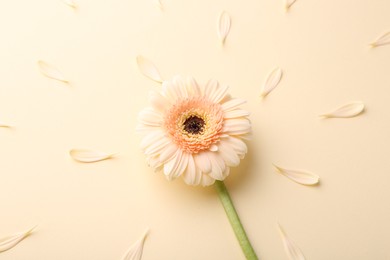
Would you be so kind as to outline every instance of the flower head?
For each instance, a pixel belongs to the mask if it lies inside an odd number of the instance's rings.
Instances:
[[[229,174],[230,168],[238,165],[247,152],[247,145],[241,140],[252,131],[248,112],[239,108],[245,101],[241,99],[231,98],[227,93],[229,87],[219,85],[217,81],[210,81],[203,87],[198,85],[194,79],[177,76],[170,81],[164,81],[160,92],[152,91],[150,95],[151,106],[143,110],[139,116],[138,130],[145,134],[141,144],[141,147],[146,155],[149,165],[156,170],[161,170],[170,181],[182,176],[187,184],[209,186],[217,180],[224,180]]]

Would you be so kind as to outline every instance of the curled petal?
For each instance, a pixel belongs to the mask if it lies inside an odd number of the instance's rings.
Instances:
[[[123,257],[122,260],[141,260],[142,258],[144,244],[148,231],[149,230],[147,230],[140,239],[133,244],[128,250]]]
[[[25,238],[31,234],[32,232],[36,227],[36,226],[30,229],[25,232],[20,233],[15,235],[10,236],[0,239],[0,252],[2,252],[10,249],[17,245],[20,242]]]
[[[314,185],[318,183],[319,181],[319,176],[315,175],[315,174],[303,171],[298,170],[294,170],[283,168],[274,164],[274,167],[282,174],[292,180],[300,184],[307,185]]]
[[[113,157],[115,155],[113,154],[109,154],[102,152],[84,149],[73,149],[69,152],[71,157],[75,160],[79,162],[88,163],[96,162],[109,159]]]
[[[354,102],[342,106],[335,110],[329,113],[327,113],[320,115],[321,117],[328,118],[347,118],[354,117],[360,114],[364,111],[364,104],[361,102]]]
[[[286,252],[290,260],[305,260],[305,258],[302,252],[298,247],[287,235],[281,226],[278,223],[279,230],[284,246]]]

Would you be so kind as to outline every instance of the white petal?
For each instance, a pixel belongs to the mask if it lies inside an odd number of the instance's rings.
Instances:
[[[161,126],[163,120],[162,115],[162,114],[150,108],[146,108],[139,113],[139,121],[144,124],[146,125],[153,126]]]
[[[373,42],[369,45],[371,45],[371,47],[376,47],[385,45],[390,44],[390,31],[387,32],[383,34]]]
[[[295,0],[285,0],[285,10],[288,11],[292,5],[297,1]]]
[[[275,168],[282,174],[292,180],[300,184],[307,185],[314,185],[318,183],[319,181],[319,176],[312,173],[307,172],[298,170],[294,170],[283,168],[274,164]]]
[[[222,139],[226,142],[238,153],[236,154],[246,154],[247,152],[247,147],[246,145],[241,139],[230,136],[227,136],[229,137]]]
[[[268,76],[263,86],[262,93],[261,91],[261,96],[264,97],[268,95],[272,90],[276,88],[276,87],[279,83],[282,77],[282,70],[279,68],[275,68]]]
[[[25,238],[31,234],[33,230],[36,226],[32,228],[25,232],[3,238],[0,239],[0,252],[2,252],[10,249],[17,245],[20,242]]]
[[[226,95],[229,88],[228,86],[223,86],[219,85],[215,90],[209,97],[209,99],[215,103],[219,103],[222,99],[223,100]]]
[[[153,143],[145,149],[145,154],[150,155],[156,155],[158,154],[164,149],[171,143],[171,140],[169,138],[165,137],[162,138]]]
[[[224,172],[226,167],[225,163],[222,158],[222,157],[212,152],[205,152],[210,159],[211,164],[212,168],[211,173],[210,171],[209,176],[217,180],[224,180],[224,177],[223,172]]]
[[[218,81],[214,80],[215,79],[210,79],[212,80],[209,80],[204,89],[204,96],[209,97],[211,97],[214,93],[218,87],[219,85]]]
[[[37,63],[41,73],[45,76],[49,78],[57,80],[65,83],[69,83],[69,82],[57,68],[52,65],[51,65],[44,61],[40,60]]]
[[[227,166],[232,167],[238,166],[240,162],[240,158],[239,157],[232,147],[226,141],[222,140],[219,145],[219,150],[218,154],[220,154],[224,160]]]
[[[185,152],[183,152],[182,157],[180,161],[178,166],[173,173],[173,179],[174,179],[182,175],[185,169],[187,168],[188,164],[189,158],[191,155]]]
[[[176,153],[178,149],[176,145],[172,143],[166,147],[161,153],[159,157],[160,162],[163,163],[167,163],[165,162],[173,158],[171,157]]]
[[[225,41],[228,34],[230,30],[231,23],[231,19],[228,13],[224,11],[220,14],[218,22],[218,35],[220,39],[222,44],[224,44]]]
[[[174,84],[170,81],[164,81],[162,84],[162,92],[165,97],[172,102],[173,102],[178,99],[179,96],[178,95],[175,88]]]
[[[224,118],[227,119],[229,119],[241,117],[246,117],[250,115],[251,114],[247,111],[240,109],[234,109],[236,110],[232,110],[225,112]]]
[[[189,97],[186,83],[184,79],[180,76],[175,76],[173,79],[173,86],[176,93],[178,97],[183,98],[187,98]]]
[[[157,82],[161,83],[163,80],[158,70],[154,64],[151,61],[144,57],[139,55],[139,56],[136,57],[136,62],[137,60],[138,67],[142,74],[143,74],[147,77]]]
[[[165,133],[161,130],[160,129],[153,131],[144,136],[144,137],[141,142],[140,146],[143,151],[145,149],[154,143],[155,142],[165,137]]]
[[[164,173],[169,180],[173,180],[174,175],[176,170],[181,162],[183,153],[180,149],[176,151],[176,152],[172,158],[169,162],[165,163],[163,171],[164,171]]]
[[[340,107],[332,112],[320,115],[321,117],[330,118],[347,118],[354,117],[360,114],[364,111],[364,104],[361,102],[353,102]]]
[[[241,135],[249,133],[251,129],[251,125],[249,120],[245,119],[228,119],[230,120],[225,120],[222,132],[225,133],[232,135]]]
[[[225,113],[231,110],[235,109],[239,106],[247,102],[245,101],[247,100],[236,98],[232,99],[231,99],[221,105],[222,108]]]
[[[73,0],[62,0],[63,3],[74,9],[77,9],[77,5],[75,1]]]
[[[189,185],[199,185],[199,184],[201,180],[201,173],[199,169],[197,169],[192,155],[190,155],[189,158],[187,167],[183,175],[184,181]]]
[[[200,153],[193,155],[196,166],[204,173],[208,173],[211,172],[212,166],[211,168],[211,163],[209,157],[208,157],[206,152],[200,152]]]
[[[166,97],[165,97],[158,92],[154,91],[151,91],[149,97],[150,102],[152,106],[156,111],[163,112],[170,108],[171,104]]]
[[[288,256],[290,260],[305,260],[305,258],[302,252],[296,245],[287,235],[280,225],[278,224],[279,229],[280,233],[284,246],[286,253]]]
[[[122,260],[141,260],[142,258],[144,244],[146,236],[147,236],[148,230],[147,230],[140,239],[133,244],[128,250],[123,257]]]
[[[190,92],[192,95],[197,97],[202,95],[201,89],[200,88],[198,84],[194,78],[190,77],[188,77],[187,80],[187,85],[190,90]]]
[[[201,184],[203,187],[212,185],[213,183],[214,185],[215,179],[211,177],[206,174],[202,174],[201,183]]]
[[[113,154],[108,154],[103,152],[90,150],[84,149],[73,149],[69,151],[71,158],[79,162],[88,163],[96,162],[109,159],[113,157],[115,155]]]

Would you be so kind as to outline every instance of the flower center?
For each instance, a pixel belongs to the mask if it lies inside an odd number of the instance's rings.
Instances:
[[[183,124],[184,129],[187,133],[196,135],[202,133],[205,123],[203,119],[197,116],[195,116],[191,115],[193,116],[188,117]]]

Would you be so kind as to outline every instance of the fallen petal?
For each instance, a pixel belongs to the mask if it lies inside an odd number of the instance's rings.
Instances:
[[[11,128],[11,126],[5,123],[1,122],[0,123],[0,127],[7,128]]]
[[[136,57],[138,67],[142,74],[143,74],[147,77],[157,82],[162,83],[163,80],[158,70],[154,64],[149,60],[144,57],[139,55],[137,58]]]
[[[55,67],[52,65],[51,65],[44,61],[40,60],[37,62],[41,73],[45,76],[49,78],[57,80],[65,83],[69,83],[69,81],[65,79],[65,78],[61,72]]]
[[[267,96],[272,90],[276,88],[280,81],[282,77],[283,73],[281,69],[279,68],[275,68],[268,76],[266,80],[262,90],[261,95],[263,97]]]
[[[74,9],[77,9],[77,5],[75,1],[73,0],[62,0],[63,3]]]
[[[33,230],[37,226],[34,226],[34,227],[25,232],[20,233],[0,239],[0,252],[2,252],[10,249],[17,245],[20,242],[25,238],[31,234]]]
[[[354,117],[360,114],[364,111],[364,104],[361,102],[353,102],[340,107],[332,112],[320,115],[321,117],[328,118],[347,118]]]
[[[89,163],[96,162],[112,158],[115,155],[113,154],[109,154],[97,151],[90,150],[84,149],[73,149],[70,151],[70,155],[74,160],[85,163]]]
[[[385,45],[390,44],[390,31],[389,31],[385,33],[378,38],[373,42],[369,45],[374,48],[377,47]]]
[[[160,10],[163,10],[163,6],[161,0],[155,0],[156,5],[158,6]]]
[[[295,0],[285,0],[285,10],[286,12],[289,11],[290,7],[297,1]]]
[[[286,253],[288,256],[290,260],[305,260],[305,258],[301,250],[296,246],[294,242],[290,240],[290,239],[280,225],[281,224],[278,224],[279,232],[281,236],[284,246]]]
[[[319,181],[319,176],[312,173],[296,170],[294,170],[283,168],[274,164],[274,167],[282,174],[292,180],[300,184],[307,185],[314,185],[318,183]]]
[[[143,248],[146,236],[147,236],[148,230],[146,230],[142,237],[131,246],[125,254],[122,259],[123,260],[141,260],[143,251]]]
[[[223,45],[230,30],[231,23],[231,19],[228,13],[224,11],[220,13],[218,24],[218,35],[221,41],[222,45]]]

